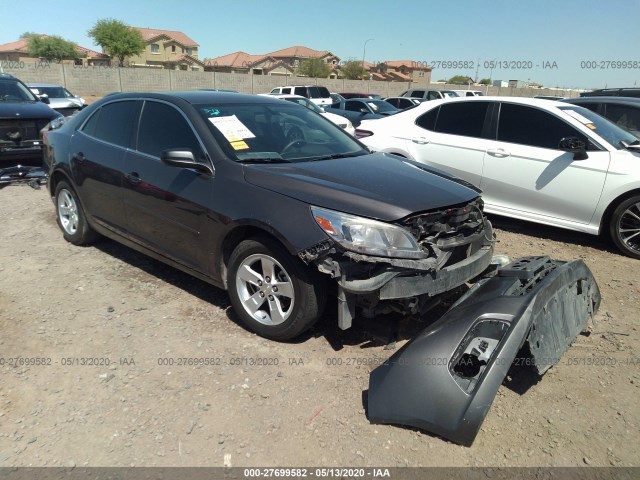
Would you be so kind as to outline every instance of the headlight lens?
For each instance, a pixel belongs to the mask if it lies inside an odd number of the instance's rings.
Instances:
[[[404,258],[422,258],[426,256],[411,234],[403,228],[390,224],[317,207],[311,207],[312,214],[318,225],[335,241],[347,250],[369,255],[378,256]]]
[[[58,117],[52,120],[49,124],[49,130],[52,130],[60,128],[65,122],[66,118],[62,116],[63,117]]]

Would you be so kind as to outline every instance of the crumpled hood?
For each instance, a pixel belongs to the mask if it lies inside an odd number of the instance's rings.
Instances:
[[[22,119],[45,118],[50,120],[61,115],[42,102],[8,102],[0,101],[0,118],[7,119]]]
[[[356,157],[298,163],[276,164],[244,164],[246,182],[299,200],[310,204],[343,212],[388,221],[394,221],[415,213],[468,202],[480,194],[476,191],[444,173],[398,156],[381,153],[375,153]]]

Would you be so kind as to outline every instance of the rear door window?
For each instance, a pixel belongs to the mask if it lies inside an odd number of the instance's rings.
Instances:
[[[430,131],[435,131],[435,127],[440,107],[435,108],[430,110],[424,114],[417,118],[416,123],[420,127]]]
[[[107,104],[101,107],[99,111],[94,114],[85,125],[82,131],[98,139],[126,148],[130,146],[135,115],[136,101],[132,100],[120,101]]]
[[[464,102],[448,103],[440,106],[440,110],[435,127],[435,131],[441,133],[473,137],[482,137],[483,130],[489,106],[489,102],[473,102]]]

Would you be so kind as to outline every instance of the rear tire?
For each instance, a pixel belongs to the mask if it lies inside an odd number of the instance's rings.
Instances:
[[[609,226],[609,232],[614,243],[625,255],[633,258],[640,259],[640,196],[636,195],[627,199],[618,205],[612,214]]]
[[[99,236],[88,224],[84,211],[76,193],[72,187],[64,179],[57,184],[55,191],[55,199],[57,223],[62,231],[64,239],[75,245],[82,245],[90,243],[96,240]]]
[[[232,253],[229,262],[227,282],[230,299],[236,313],[245,327],[263,337],[275,340],[288,340],[296,337],[313,326],[322,313],[326,296],[323,281],[273,239],[266,237],[260,237],[241,242]]]

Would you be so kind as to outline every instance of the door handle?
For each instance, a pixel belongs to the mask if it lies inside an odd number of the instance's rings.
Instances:
[[[495,157],[502,158],[508,157],[512,154],[511,153],[501,148],[497,148],[499,149],[489,149],[485,152],[488,154]]]
[[[412,142],[413,142],[417,144],[425,144],[429,143],[429,140],[423,137],[414,137],[413,139],[412,137]]]
[[[141,182],[141,178],[137,172],[132,172],[125,175],[126,179],[131,183],[135,185],[139,184]]]

